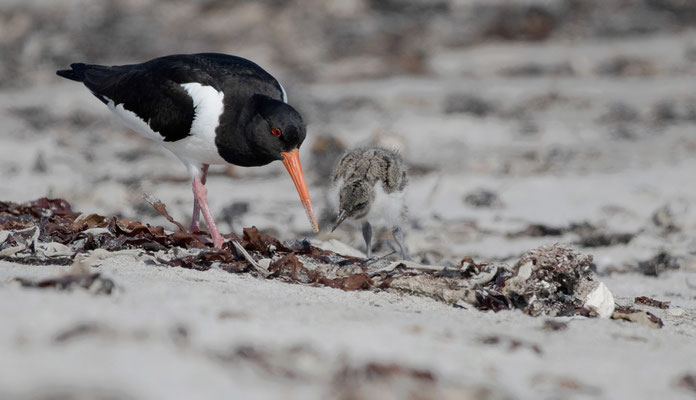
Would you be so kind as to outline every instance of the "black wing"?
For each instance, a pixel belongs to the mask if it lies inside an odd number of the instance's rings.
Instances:
[[[240,57],[214,53],[203,53],[190,55],[174,55],[157,58],[141,64],[106,67],[101,65],[71,64],[72,70],[56,71],[60,76],[84,83],[96,97],[106,104],[111,100],[116,104],[123,104],[124,108],[133,112],[149,124],[152,129],[162,135],[165,141],[175,141],[185,138],[189,133],[195,114],[193,101],[181,84],[195,82],[212,87],[225,93],[225,107],[234,110],[240,110],[242,105],[255,94],[263,94],[279,100],[283,100],[283,91],[278,81],[255,63]],[[236,119],[236,112],[226,113],[225,119]]]
[[[262,94],[277,100],[283,101],[284,94],[280,83],[271,75],[257,64],[245,58],[230,55],[215,53],[201,53],[190,55],[177,55],[164,57],[152,61],[161,61],[171,65],[173,60],[186,60],[187,65],[195,69],[203,75],[200,79],[208,77],[209,81],[197,81],[203,84],[207,84],[225,92],[225,96],[239,97],[245,101],[257,94]]]
[[[117,105],[122,103],[124,108],[134,113],[163,137],[165,141],[175,141],[185,138],[189,133],[195,112],[192,100],[184,88],[169,78],[166,74],[146,67],[142,64],[110,67],[77,63],[71,65],[72,70],[58,71],[58,75],[74,80],[82,82],[98,99],[106,104],[111,100]]]

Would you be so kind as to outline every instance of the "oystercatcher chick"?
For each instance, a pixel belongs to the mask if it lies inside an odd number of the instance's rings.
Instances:
[[[407,175],[406,168],[399,154],[395,151],[377,147],[370,148],[359,148],[348,151],[340,160],[333,171],[332,180],[334,184],[334,192],[338,191],[338,216],[332,232],[345,220],[349,218],[362,223],[362,233],[365,241],[367,258],[370,258],[372,253],[372,224],[391,228],[393,236],[399,248],[400,254],[403,259],[409,259],[408,250],[405,243],[401,225],[405,220],[406,208],[404,200],[404,193],[407,183]]]
[[[277,80],[258,65],[244,58],[224,54],[204,53],[187,55],[172,55],[158,58],[139,64],[112,66],[91,65],[80,63],[71,64],[71,70],[58,70],[57,75],[82,83],[129,128],[152,140],[156,141],[175,154],[185,165],[191,178],[194,198],[191,232],[199,231],[199,213],[202,213],[215,247],[220,249],[224,240],[217,229],[207,201],[206,177],[209,164],[232,164],[240,166],[262,166],[280,159],[292,178],[313,229],[319,231],[301,167],[298,151],[306,136],[306,125],[298,112],[288,104],[286,92]]]

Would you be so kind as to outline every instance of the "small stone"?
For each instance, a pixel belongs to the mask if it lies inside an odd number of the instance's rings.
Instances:
[[[446,114],[461,113],[472,114],[479,117],[483,117],[494,112],[496,107],[489,101],[474,94],[461,94],[452,94],[447,96],[444,101],[444,111]]]
[[[677,307],[673,308],[670,308],[667,312],[671,315],[677,317],[683,316],[685,312],[684,311],[682,308],[678,308]]]
[[[604,283],[600,282],[595,289],[588,294],[585,300],[584,307],[585,307],[597,313],[600,318],[607,318],[611,317],[614,311],[615,307],[614,297]]]
[[[533,263],[530,261],[526,263],[519,267],[518,272],[518,278],[525,280],[529,279],[531,277],[533,270]]]
[[[321,241],[313,241],[313,244],[320,249],[325,250],[332,251],[341,255],[347,256],[364,258],[365,254],[358,250],[350,246],[335,239],[331,239],[323,242]]]
[[[464,203],[476,208],[502,208],[502,203],[497,194],[493,191],[485,189],[478,189],[466,195],[463,199]]]
[[[260,267],[267,270],[269,267],[272,261],[272,260],[268,258],[264,258],[257,261]]]

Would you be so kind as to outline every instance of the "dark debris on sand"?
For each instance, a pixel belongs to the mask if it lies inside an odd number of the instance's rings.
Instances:
[[[579,237],[574,243],[584,248],[601,247],[606,247],[630,243],[636,235],[635,233],[607,232],[598,227],[586,222],[581,223],[573,223],[567,226],[555,226],[543,224],[530,224],[525,228],[519,231],[508,233],[507,236],[511,238],[528,237],[561,236],[567,234],[572,234]]]
[[[530,350],[534,353],[538,355],[544,354],[541,348],[538,344],[532,343],[528,343],[524,341],[518,339],[503,337],[496,335],[492,335],[481,338],[481,343],[485,345],[502,346],[506,347],[508,351],[513,352],[519,349],[525,348]]]
[[[696,393],[696,374],[686,374],[684,375],[678,379],[677,384],[680,387],[691,392]]]
[[[290,283],[329,287],[349,291],[356,290],[389,291],[426,296],[456,306],[470,305],[480,310],[522,309],[528,315],[583,315],[582,302],[591,283],[591,257],[560,246],[543,247],[526,253],[513,267],[503,264],[480,264],[466,256],[457,267],[444,269],[405,261],[391,263],[385,259],[371,260],[347,256],[313,246],[309,240],[282,242],[254,227],[244,229],[241,238],[233,233],[224,236],[227,240],[222,249],[213,249],[207,234],[200,232],[191,234],[183,231],[183,226],[170,217],[162,203],[153,200],[153,207],[178,228],[173,232],[131,219],[76,213],[65,200],[43,198],[29,203],[0,202],[0,259],[33,264],[74,264],[97,249],[108,256],[124,251],[141,259],[147,265],[155,264],[199,270],[219,269],[232,273],[246,273],[265,279],[275,279]],[[65,288],[78,287],[88,288],[104,279],[98,274],[83,273],[77,275],[39,281],[19,279],[24,286]]]
[[[614,319],[618,319],[641,324],[653,328],[662,328],[664,325],[663,321],[658,317],[648,311],[640,310],[630,306],[617,305],[615,310],[611,318]]]
[[[559,246],[547,246],[533,250],[527,251],[514,266],[515,276],[507,280],[503,292],[518,308],[522,308],[527,314],[535,316],[542,315],[576,315],[582,307],[585,297],[594,287],[591,268],[593,257],[589,255],[584,255]]]
[[[101,276],[100,273],[90,273],[86,274],[74,274],[40,280],[34,280],[23,278],[15,278],[23,287],[38,288],[55,288],[59,290],[69,290],[75,287],[80,287],[84,289],[93,289],[95,294],[111,294],[115,286],[113,280]]]
[[[641,261],[638,264],[639,271],[648,276],[658,276],[663,272],[670,269],[679,269],[681,264],[679,258],[671,255],[665,251],[660,251],[653,257],[647,260]]]
[[[661,301],[645,296],[641,296],[639,297],[635,297],[634,302],[637,304],[647,305],[653,307],[663,309],[668,309],[670,306],[670,301]]]

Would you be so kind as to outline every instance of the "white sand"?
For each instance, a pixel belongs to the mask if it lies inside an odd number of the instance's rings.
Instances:
[[[120,287],[112,296],[21,288],[14,277],[46,278],[57,275],[65,267],[20,265],[0,260],[0,399],[93,398],[105,399],[324,398],[345,396],[339,371],[372,362],[397,364],[432,371],[436,383],[410,382],[430,398],[630,399],[693,398],[694,392],[676,385],[685,374],[696,374],[696,146],[694,118],[685,117],[696,92],[693,63],[685,55],[696,39],[696,31],[602,40],[554,40],[538,44],[502,43],[435,51],[427,63],[431,74],[368,80],[288,84],[290,103],[298,105],[310,126],[302,157],[317,213],[324,207],[324,187],[313,183],[324,171],[312,171],[309,150],[316,136],[332,132],[351,146],[376,142],[399,146],[406,160],[427,172],[412,175],[408,200],[412,218],[406,239],[415,257],[430,264],[456,263],[466,255],[481,261],[515,261],[523,251],[549,243],[578,241],[578,235],[509,237],[532,223],[561,227],[586,222],[605,232],[633,233],[637,236],[627,244],[577,250],[593,254],[599,271],[629,271],[601,276],[620,304],[632,304],[633,297],[643,295],[672,302],[670,311],[641,306],[664,320],[661,330],[623,321],[577,318],[556,318],[569,324],[565,331],[542,330],[546,318],[531,318],[519,312],[483,313],[413,296],[307,287],[213,271],[204,272],[152,266],[127,255],[107,259],[98,270]],[[184,168],[171,154],[120,126],[102,105],[81,86],[55,78],[53,68],[37,65],[35,86],[0,90],[0,201],[28,201],[42,196],[63,197],[79,211],[115,214],[172,227],[142,205],[143,192],[163,200],[174,217],[186,224],[192,199]],[[217,220],[223,233],[254,225],[283,239],[301,239],[310,229],[292,184],[279,162],[259,169],[234,169],[235,177],[214,166],[208,182],[211,208],[216,216],[235,202],[247,202],[250,209],[231,225]],[[644,57],[655,69],[646,76],[613,77],[596,73],[598,66],[619,55]],[[442,112],[449,94],[473,94],[491,102],[494,109],[488,116]],[[498,71],[531,63],[546,65],[569,63],[575,72],[571,76],[509,77]],[[662,249],[679,259],[681,268],[652,278],[636,273],[637,265]],[[496,192],[502,204],[499,208],[473,208],[462,199],[481,187]],[[346,226],[332,234],[323,231],[316,240],[339,240],[362,251],[361,233]],[[636,111],[636,122],[601,122],[617,100]],[[652,220],[655,211],[669,205],[679,231],[669,234]],[[682,117],[670,122],[655,120],[655,108],[662,101],[673,101]],[[92,331],[61,342],[55,338],[82,323],[93,323]],[[334,104],[356,98],[364,100],[348,111]],[[46,163],[46,171],[35,168],[39,157]],[[261,49],[256,60],[273,59]],[[500,337],[498,344],[483,344],[489,337]],[[522,344],[511,350],[511,340]]]
[[[621,302],[638,295],[651,295],[685,311],[679,318],[663,310],[649,309],[664,320],[665,328],[654,329],[622,321],[581,318],[556,318],[568,322],[568,329],[554,332],[541,329],[546,318],[531,318],[519,312],[484,313],[474,310],[456,309],[429,299],[384,293],[348,292],[268,281],[211,270],[206,272],[148,266],[126,255],[107,259],[98,271],[114,280],[120,289],[112,296],[95,296],[78,289],[72,293],[22,288],[10,279],[15,276],[39,278],[57,272],[62,268],[0,263],[0,318],[6,322],[0,325],[0,386],[4,399],[54,392],[57,387],[73,393],[95,392],[116,393],[123,398],[153,399],[160,398],[321,398],[332,392],[331,377],[344,365],[359,365],[368,362],[392,362],[433,371],[440,385],[460,387],[463,394],[480,387],[492,388],[495,399],[507,394],[514,398],[553,397],[576,398],[690,398],[688,393],[675,387],[675,383],[684,373],[693,372],[696,302],[685,280],[696,282],[696,274],[674,272],[656,279],[630,274],[605,279]],[[245,358],[223,362],[217,358],[241,346],[250,346],[267,353],[271,364],[298,372],[295,378],[282,377]],[[57,335],[87,321],[104,329],[57,343]],[[497,345],[481,344],[484,338],[497,335],[503,340]],[[173,334],[180,325],[189,333],[185,339]],[[511,351],[507,340],[520,340],[523,345]],[[305,349],[299,356],[286,355],[293,348]],[[531,350],[530,345],[537,345],[542,353]]]

